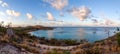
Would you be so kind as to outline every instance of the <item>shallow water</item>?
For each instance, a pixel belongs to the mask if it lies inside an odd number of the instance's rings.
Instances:
[[[93,42],[107,38],[114,35],[116,33],[114,33],[116,30],[116,28],[111,27],[107,28],[103,27],[78,27],[80,28],[76,27],[62,27],[64,28],[57,27],[59,28],[55,28],[54,30],[41,30],[30,32],[31,34],[39,37],[44,37],[50,39],[50,38],[63,39],[73,39],[79,41],[84,39],[88,41],[89,42],[93,43]],[[109,36],[108,34],[109,31]]]

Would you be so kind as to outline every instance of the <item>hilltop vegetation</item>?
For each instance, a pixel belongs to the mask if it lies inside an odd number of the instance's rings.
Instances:
[[[22,27],[12,27],[13,30],[15,34],[14,36],[8,36],[6,33],[7,28],[2,26],[0,28],[0,34],[1,32],[0,37],[0,43],[2,44],[3,43],[4,44],[11,45],[21,50],[23,50],[24,48],[25,51],[33,53],[38,54],[40,53],[40,49],[41,47],[37,45],[39,44],[43,44],[50,45],[54,46],[52,45],[57,46],[64,46],[73,45],[80,44],[75,40],[63,40],[51,39],[47,39],[43,37],[40,37],[32,36],[29,34],[27,33],[30,31],[32,31],[41,29],[45,30],[52,29],[54,28],[40,26],[36,25],[38,26],[34,26]]]
[[[15,49],[19,50],[20,52],[25,51],[26,54],[32,53],[35,54],[40,54],[40,49],[43,47],[38,46],[38,44],[44,44],[54,46],[59,46],[57,47],[61,46],[76,45],[78,46],[74,48],[69,50],[58,49],[54,49],[44,48],[42,49],[46,51],[43,51],[44,54],[71,54],[69,53],[74,54],[120,54],[120,33],[117,33],[113,36],[106,39],[99,41],[94,42],[96,43],[91,44],[87,42],[81,43],[80,43],[75,40],[63,40],[51,39],[47,39],[43,37],[40,37],[32,36],[29,34],[27,33],[30,31],[36,30],[44,28],[44,30],[48,29],[52,29],[54,28],[44,27],[40,28],[40,26],[36,26],[22,27],[13,27],[12,29],[14,30],[15,34],[15,35],[11,37],[7,35],[6,36],[6,32],[7,28],[2,26],[0,26],[0,49],[0,53],[2,53],[1,51],[5,51],[6,52],[5,50],[1,50],[5,48],[2,46],[6,45],[4,46],[9,48],[10,47],[15,48],[13,49],[10,49],[16,52],[19,52],[14,50]],[[119,30],[118,28],[117,30]],[[8,49],[7,51],[9,51]]]

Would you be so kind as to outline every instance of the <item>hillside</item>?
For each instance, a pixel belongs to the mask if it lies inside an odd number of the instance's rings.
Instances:
[[[120,33],[117,33],[113,36],[106,39],[100,41],[96,41],[96,42],[91,44],[87,42],[79,43],[79,45],[76,41],[72,40],[59,40],[53,39],[49,40],[44,38],[38,38],[40,37],[30,36],[32,35],[28,34],[28,30],[31,31],[32,31],[37,28],[42,29],[42,27],[38,26],[30,26],[28,27],[20,28],[16,27],[18,28],[13,28],[13,29],[15,33],[15,35],[11,37],[7,35],[6,34],[6,28],[2,27],[0,29],[0,54],[10,54],[8,53],[15,54],[17,53],[21,54],[25,53],[26,54],[38,54],[42,53],[47,54],[71,54],[69,53],[74,54],[119,54],[120,49],[119,45],[120,47]],[[67,49],[61,49],[57,47],[68,47],[67,46],[76,44],[76,43],[78,44],[74,47],[70,49],[69,48]],[[40,45],[43,44],[50,46],[48,47],[44,47]],[[58,46],[55,48],[53,50],[52,46]],[[45,28],[44,26],[43,28],[47,29],[47,27]],[[62,44],[64,43],[65,45]],[[32,29],[33,28],[35,29]]]

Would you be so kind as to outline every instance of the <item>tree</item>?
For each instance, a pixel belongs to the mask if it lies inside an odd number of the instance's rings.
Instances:
[[[1,21],[0,26],[1,28],[3,26],[4,22],[5,21]]]
[[[117,31],[120,31],[119,27],[117,27]]]

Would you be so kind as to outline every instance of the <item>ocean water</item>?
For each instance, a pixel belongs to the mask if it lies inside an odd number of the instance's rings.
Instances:
[[[29,32],[33,35],[34,35],[38,37],[44,37],[49,39],[53,38],[58,39],[71,39],[79,41],[84,39],[87,40],[87,41],[92,43],[99,40],[105,39],[109,37],[114,35],[116,30],[118,30],[116,28],[112,27],[64,27],[60,28],[62,27],[58,27],[53,30],[41,30]]]

